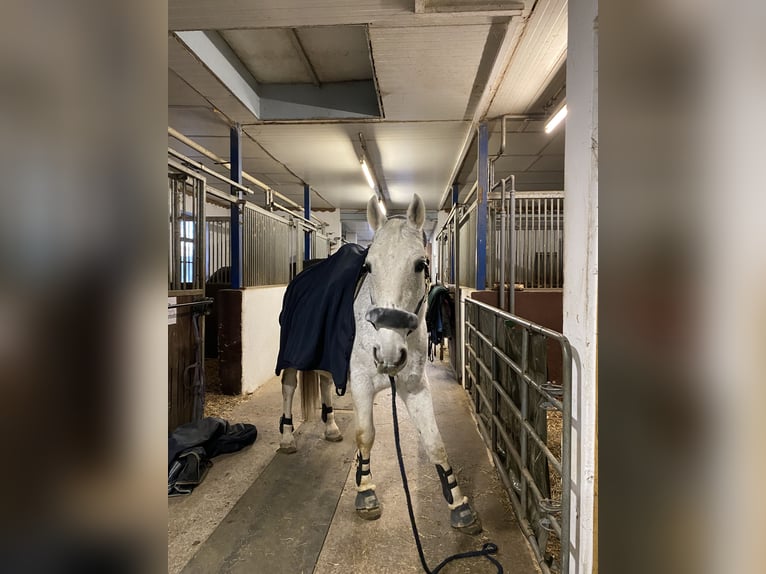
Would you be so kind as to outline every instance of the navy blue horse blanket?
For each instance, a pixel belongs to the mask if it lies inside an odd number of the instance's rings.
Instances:
[[[350,357],[355,336],[355,324],[353,306],[356,284],[361,275],[368,250],[356,244],[346,244],[330,257],[304,270],[294,278],[288,286],[284,296],[279,321],[281,327],[279,352],[275,371],[278,376],[284,368],[294,368],[298,370],[322,370],[331,372],[338,394],[345,393]]]

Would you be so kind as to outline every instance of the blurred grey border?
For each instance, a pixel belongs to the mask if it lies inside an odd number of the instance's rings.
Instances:
[[[766,277],[763,182],[765,113],[762,96],[766,87],[766,16],[763,2],[649,1],[600,3],[599,110],[600,139],[599,382],[599,565],[602,572],[752,572],[764,570],[759,557],[765,526],[760,481],[764,469],[763,380],[763,320],[766,316],[763,281]]]
[[[7,572],[163,572],[166,535],[165,498],[163,494],[166,366],[164,324],[164,234],[164,163],[167,116],[167,3],[143,0],[127,2],[10,0],[4,3],[0,23],[0,166],[3,182],[0,215],[0,389],[0,435],[4,440],[4,462],[0,480],[1,519],[0,570]]]

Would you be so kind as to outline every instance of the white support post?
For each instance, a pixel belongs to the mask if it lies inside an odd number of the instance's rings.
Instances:
[[[594,563],[596,452],[597,340],[598,243],[598,0],[571,0],[568,13],[567,104],[569,112],[566,127],[565,162],[565,198],[566,230],[564,244],[563,332],[571,343],[574,360],[573,374],[571,495],[570,574],[592,574]]]

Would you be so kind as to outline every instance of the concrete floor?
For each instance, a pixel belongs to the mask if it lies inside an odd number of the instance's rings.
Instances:
[[[345,439],[333,444],[322,439],[322,422],[304,422],[296,429],[297,453],[289,455],[278,454],[278,420],[281,413],[281,385],[275,377],[227,416],[230,421],[255,423],[259,435],[254,445],[238,453],[217,457],[204,482],[189,496],[169,499],[168,566],[169,574],[223,572],[256,574],[411,573],[422,572],[411,530],[394,446],[390,390],[377,395],[374,412],[377,433],[371,459],[372,472],[383,511],[381,519],[370,522],[358,518],[354,510],[354,428],[351,397],[335,397],[336,419]],[[431,570],[452,553],[479,549],[487,540],[496,543],[500,550],[495,556],[507,573],[522,574],[539,572],[529,547],[522,536],[505,493],[472,419],[467,394],[457,382],[447,362],[433,362],[426,370],[432,386],[437,421],[462,488],[481,517],[485,531],[474,537],[450,529],[449,516],[435,468],[430,464],[402,403],[398,401],[401,442],[415,513],[426,559]],[[497,572],[485,558],[473,558],[450,563],[441,571],[445,574]]]

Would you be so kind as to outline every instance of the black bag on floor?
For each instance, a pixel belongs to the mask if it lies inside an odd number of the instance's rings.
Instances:
[[[168,497],[191,493],[194,487],[201,483],[212,464],[211,458],[219,455],[238,451],[254,442],[257,436],[257,430],[254,425],[246,423],[229,424],[226,420],[215,417],[208,417],[180,426],[168,436]]]

